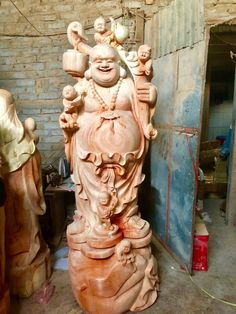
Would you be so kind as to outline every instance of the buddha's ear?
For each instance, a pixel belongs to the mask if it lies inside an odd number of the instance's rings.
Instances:
[[[91,73],[91,69],[89,69],[85,71],[84,75],[87,80],[90,80],[92,77]]]
[[[121,67],[120,68],[120,77],[122,78],[126,78],[127,74],[125,69]]]

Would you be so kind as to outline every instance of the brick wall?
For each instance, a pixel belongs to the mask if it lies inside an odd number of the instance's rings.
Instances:
[[[161,7],[169,4],[172,0],[145,0],[152,5],[146,5],[144,0],[125,1],[121,0],[104,1],[82,0],[66,0],[62,1],[56,0],[0,0],[0,87],[9,90],[14,96],[19,116],[22,121],[28,116],[32,116],[38,123],[38,133],[40,137],[39,148],[45,164],[55,160],[63,154],[63,142],[61,132],[58,125],[58,116],[62,109],[61,92],[63,87],[74,82],[62,69],[61,61],[63,52],[70,47],[65,36],[67,25],[74,20],[78,20],[88,29],[87,33],[92,39],[93,27],[89,27],[97,16],[101,14],[107,16],[117,16],[121,14],[124,7],[131,9],[141,9],[145,11],[147,19]],[[205,0],[206,21],[210,24],[224,20],[233,16],[236,12],[231,0]],[[61,34],[57,36],[45,36],[41,34]],[[13,3],[19,8],[22,14],[17,10]],[[23,15],[27,16],[28,22]],[[35,31],[34,25],[39,32]]]
[[[85,27],[92,25],[96,17],[103,13],[106,16],[116,16],[122,14],[122,8],[125,6],[132,9],[141,8],[149,14],[156,9],[158,5],[164,5],[172,0],[165,0],[153,1],[153,5],[144,5],[145,1],[128,1],[116,0],[112,1],[70,0],[58,1],[60,0],[12,0],[23,14],[19,12],[10,0],[1,0],[0,7],[0,87],[9,90],[14,96],[19,117],[22,121],[29,116],[32,116],[36,121],[38,125],[38,133],[40,137],[40,142],[39,147],[44,164],[56,161],[63,153],[63,139],[58,123],[58,117],[62,109],[61,91],[65,85],[75,83],[72,78],[62,71],[62,55],[64,51],[70,47],[65,34],[67,26],[71,21],[76,20],[80,21]],[[93,28],[87,29],[87,33],[92,39]],[[44,36],[38,33],[45,34],[61,34],[57,36]],[[28,22],[22,14],[34,25],[33,26]],[[34,29],[35,26],[39,32]]]
[[[205,0],[205,16],[206,24],[210,25],[214,25],[229,21],[236,17],[236,4],[235,0]]]

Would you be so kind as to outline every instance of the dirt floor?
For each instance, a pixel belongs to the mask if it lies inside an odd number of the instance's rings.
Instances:
[[[159,264],[159,272],[161,283],[161,289],[159,297],[154,305],[141,313],[148,314],[195,314],[206,313],[219,314],[236,313],[236,252],[235,247],[236,230],[225,225],[224,220],[219,210],[222,200],[216,199],[204,200],[204,209],[209,215],[211,222],[205,223],[209,232],[209,270],[206,272],[195,272],[191,278],[186,272],[181,271],[179,266],[174,260],[161,246],[153,250]],[[69,281],[68,271],[57,270],[53,272],[51,283],[56,286],[54,293],[47,305],[38,304],[33,297],[26,299],[14,299],[12,303],[12,314],[37,314],[41,313],[56,314],[80,314],[84,313],[78,306],[73,297]],[[234,304],[233,306],[219,301],[213,298],[218,298]],[[203,290],[207,291],[209,295],[205,292]]]

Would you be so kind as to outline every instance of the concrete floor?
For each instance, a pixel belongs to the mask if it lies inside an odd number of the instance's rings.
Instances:
[[[154,253],[159,263],[161,284],[160,296],[154,305],[142,312],[144,314],[197,314],[206,313],[219,314],[236,313],[236,306],[231,306],[215,300],[200,289],[205,289],[213,296],[217,298],[223,299],[229,302],[236,303],[236,252],[235,248],[236,230],[225,225],[224,219],[220,214],[219,207],[222,200],[214,199],[204,201],[204,210],[207,211],[213,222],[206,225],[210,235],[209,240],[209,270],[206,272],[195,272],[191,279],[189,275],[181,271],[178,265],[168,253],[161,247],[155,248]],[[41,305],[35,302],[32,297],[24,300],[14,299],[12,303],[12,314],[38,314],[42,313],[55,314],[82,314],[83,312],[74,300],[70,285],[67,271],[56,270],[52,276],[52,284],[56,287],[52,297],[47,305]]]

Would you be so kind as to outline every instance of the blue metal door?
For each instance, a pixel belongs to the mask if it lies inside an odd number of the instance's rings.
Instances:
[[[152,210],[149,211],[149,218],[152,223],[153,230],[163,244],[177,257],[181,264],[191,270],[192,260],[193,226],[196,196],[196,191],[198,176],[197,157],[200,137],[199,136],[202,98],[204,89],[205,63],[206,44],[204,40],[191,47],[185,48],[175,52],[159,58],[155,62],[155,72],[157,74],[154,80],[159,93],[156,113],[154,121],[159,133],[156,139],[152,144],[151,149],[151,183],[152,199],[151,206]]]
[[[151,146],[150,161],[150,175],[149,198],[151,202],[146,212],[154,233],[170,252],[177,257],[181,264],[191,270],[192,266],[193,225],[195,210],[197,175],[197,160],[201,125],[202,103],[205,85],[206,59],[209,36],[208,35],[209,30],[205,28],[204,13],[204,0],[174,0],[158,11],[145,25],[145,42],[152,47],[154,62],[154,83],[158,89],[158,97],[156,113],[154,119],[154,123],[158,130],[159,134]]]

